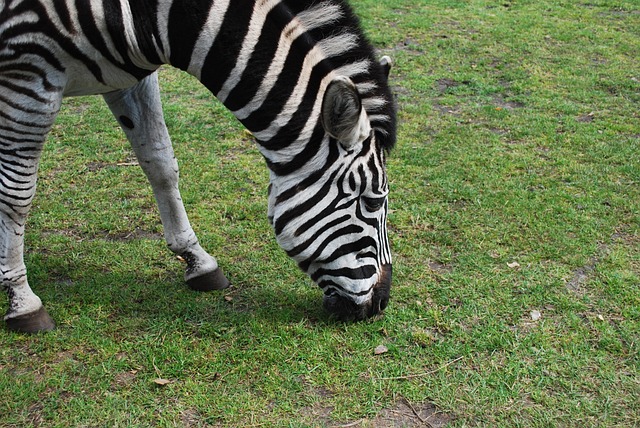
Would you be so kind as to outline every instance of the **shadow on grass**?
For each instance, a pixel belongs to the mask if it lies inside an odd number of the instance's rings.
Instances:
[[[181,277],[181,272],[161,271],[157,273],[146,274],[98,272],[78,280],[73,280],[63,275],[40,275],[35,289],[61,328],[73,326],[78,318],[87,319],[93,318],[95,323],[107,322],[112,325],[134,326],[142,332],[148,329],[165,328],[169,325],[183,324],[190,326],[206,324],[239,325],[250,323],[290,325],[303,322],[315,326],[339,326],[343,323],[334,319],[322,308],[322,292],[318,287],[308,282],[293,284],[289,287],[285,285],[275,285],[266,278],[260,278],[257,282],[264,285],[249,284],[241,279],[233,281],[234,285],[223,291],[201,292],[190,290]]]

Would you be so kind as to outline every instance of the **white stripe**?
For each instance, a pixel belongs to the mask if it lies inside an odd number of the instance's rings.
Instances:
[[[166,0],[158,3],[157,20],[157,25],[161,43],[163,48],[163,54],[160,55],[160,59],[165,63],[169,64],[170,54],[170,45],[168,35],[168,26],[169,14],[172,6],[173,0]]]
[[[282,110],[268,128],[254,133],[255,137],[261,141],[268,141],[276,135],[278,131],[288,123],[300,104],[306,91],[309,80],[314,67],[321,61],[327,57],[327,52],[333,55],[337,55],[352,48],[356,42],[356,38],[352,38],[347,34],[328,38],[318,43],[308,54],[305,59],[296,85],[291,95]],[[321,97],[317,97],[314,109],[314,114],[317,106],[319,112],[319,101],[321,101]],[[320,88],[320,93],[324,93],[324,88]],[[341,75],[338,71],[336,74]],[[312,132],[311,128],[308,132]]]
[[[133,18],[130,7],[129,0],[120,0],[125,37],[127,41],[128,56],[135,66],[142,68],[148,68],[149,64],[147,58],[142,54],[135,32],[135,27],[133,23]]]
[[[368,93],[373,91],[378,88],[378,85],[374,82],[369,82],[363,82],[356,84],[356,86],[360,95],[364,95]]]
[[[238,57],[234,68],[231,72],[228,78],[216,96],[220,101],[224,103],[228,95],[236,86],[239,82],[250,58],[254,51],[268,14],[281,0],[263,0],[255,6],[247,34],[243,42],[242,48]]]
[[[335,70],[336,74],[346,76],[352,78],[359,75],[366,74],[369,70],[371,63],[369,60],[363,60],[356,62],[342,66]]]
[[[201,71],[207,56],[213,45],[220,29],[229,6],[230,0],[215,0],[210,10],[205,24],[194,46],[191,57],[191,62],[186,70],[201,81]]]
[[[365,98],[362,100],[362,104],[366,111],[376,110],[386,105],[388,103],[387,102],[384,98],[380,97],[374,97],[370,98]]]
[[[111,56],[118,62],[123,63],[124,61],[122,57],[115,47],[113,43],[111,38],[106,33],[100,34],[100,35],[106,46]],[[94,1],[90,2],[91,14],[94,16],[96,23],[105,22],[103,3],[100,1]]]
[[[278,159],[278,162],[289,162],[304,149],[311,137],[319,117],[323,98],[322,94],[326,91],[326,88],[332,80],[339,76],[349,75],[349,73],[359,73],[368,69],[370,63],[368,60],[346,65],[337,69],[333,73],[326,76],[321,83],[315,103],[307,121],[297,140],[293,143],[286,147],[281,151],[272,151],[266,149],[260,144],[260,152],[268,159]],[[272,138],[277,130],[272,129],[276,119],[268,129],[262,132],[253,133],[256,138],[267,137]]]
[[[383,114],[370,114],[369,117],[372,122],[390,122],[391,120],[390,116]]]
[[[282,71],[290,49],[293,42],[301,35],[307,31],[339,20],[343,15],[342,11],[339,6],[325,2],[317,5],[310,9],[303,11],[284,28],[281,34],[274,57],[257,93],[248,104],[233,113],[241,120],[245,119],[262,105],[267,96],[277,81],[279,76]]]

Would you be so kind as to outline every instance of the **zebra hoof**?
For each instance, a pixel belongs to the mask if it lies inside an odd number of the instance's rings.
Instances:
[[[198,291],[204,291],[221,290],[229,287],[230,283],[223,273],[221,269],[219,267],[213,271],[190,279],[186,281],[188,286],[193,290]]]
[[[6,323],[8,330],[21,333],[34,333],[50,331],[56,329],[56,324],[43,306],[40,309],[32,313],[6,319]]]

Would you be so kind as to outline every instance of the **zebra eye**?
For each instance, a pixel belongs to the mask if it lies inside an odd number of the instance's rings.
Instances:
[[[380,210],[384,205],[386,197],[368,197],[362,196],[361,199],[365,207],[368,211],[373,212]]]

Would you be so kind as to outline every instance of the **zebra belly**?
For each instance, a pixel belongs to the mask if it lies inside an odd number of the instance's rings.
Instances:
[[[67,68],[65,72],[67,80],[63,93],[64,97],[71,96],[76,96],[102,94],[131,87],[140,81],[141,79],[115,66],[107,61],[99,62],[102,73],[100,80],[82,63],[74,60]],[[148,71],[147,75],[151,74],[157,70],[157,67]]]

